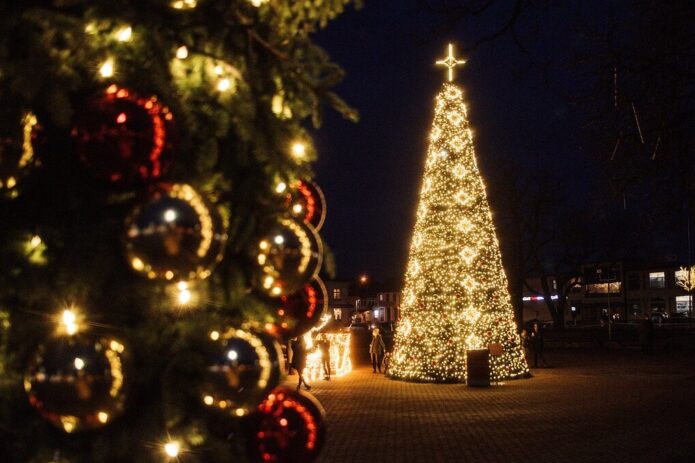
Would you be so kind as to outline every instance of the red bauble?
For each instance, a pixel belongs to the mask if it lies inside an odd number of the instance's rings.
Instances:
[[[269,331],[280,337],[287,339],[304,334],[319,323],[322,315],[327,309],[328,298],[327,291],[324,284],[320,278],[315,277],[300,290],[292,294],[275,299],[276,313],[278,320]]]
[[[287,388],[279,387],[272,391],[258,407],[255,413],[249,416],[245,424],[244,429],[247,451],[252,461],[275,463],[307,463],[316,459],[325,441],[325,412],[319,402],[311,395],[293,391]]]
[[[155,95],[145,99],[126,89],[111,85],[106,91],[91,99],[78,113],[72,134],[76,141],[76,147],[79,157],[95,176],[116,182],[153,181],[165,174],[170,164],[173,153],[172,133],[173,117],[168,108],[160,103]]]
[[[324,194],[317,184],[311,181],[299,181],[288,195],[288,205],[290,212],[294,217],[312,225],[316,231],[320,230],[325,220],[326,214],[326,203]]]

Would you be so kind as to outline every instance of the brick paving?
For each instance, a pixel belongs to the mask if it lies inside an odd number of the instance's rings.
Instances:
[[[464,385],[422,384],[395,381],[371,372],[371,368],[360,368],[341,378],[314,382],[312,390],[327,410],[328,440],[318,461],[322,463],[399,462],[608,462],[695,463],[695,356],[682,353],[675,357],[662,354],[646,358],[634,352],[589,353],[546,353],[551,368],[533,369],[534,378],[513,381],[483,389],[469,388]]]

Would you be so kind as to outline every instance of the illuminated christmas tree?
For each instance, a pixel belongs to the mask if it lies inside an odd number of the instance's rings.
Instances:
[[[402,319],[397,330],[393,358],[388,371],[392,377],[406,380],[436,382],[463,382],[467,379],[466,350],[485,348],[492,344],[501,344],[504,353],[490,358],[490,379],[494,381],[522,376],[528,369],[516,327],[497,240],[483,180],[476,163],[473,141],[462,90],[453,83],[453,67],[464,62],[454,59],[451,44],[448,58],[437,63],[448,67],[449,79],[436,97],[434,118],[406,274],[402,309]]]

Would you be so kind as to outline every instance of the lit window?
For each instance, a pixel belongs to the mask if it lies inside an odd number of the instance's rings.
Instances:
[[[379,295],[379,300],[382,301],[384,300],[384,295],[382,294]]]
[[[340,309],[334,309],[334,319],[337,320],[341,320],[342,318],[342,310]]]
[[[339,288],[334,288],[333,291],[333,299],[336,300],[340,300],[341,298],[341,289]]]
[[[649,272],[649,284],[650,288],[665,288],[665,272]]]
[[[681,313],[687,313],[690,311],[691,307],[690,297],[689,295],[685,295],[683,296],[676,296],[676,312]]]

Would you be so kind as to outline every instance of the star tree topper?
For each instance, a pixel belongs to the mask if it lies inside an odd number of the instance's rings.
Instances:
[[[451,82],[453,81],[453,71],[456,66],[460,64],[464,64],[467,62],[464,60],[459,60],[454,57],[453,48],[453,44],[449,42],[448,49],[448,56],[444,59],[435,62],[436,65],[442,65],[448,67],[448,81]]]

